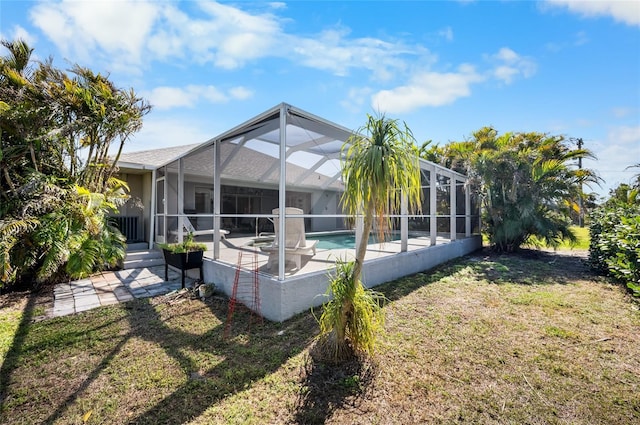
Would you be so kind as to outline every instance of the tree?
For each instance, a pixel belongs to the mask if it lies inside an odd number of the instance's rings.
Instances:
[[[67,276],[78,277],[112,265],[124,256],[124,238],[109,221],[109,216],[126,197],[127,184],[115,178],[117,157],[129,136],[141,128],[143,117],[151,107],[131,90],[118,89],[108,78],[75,64],[67,73],[55,68],[51,59],[37,63],[30,62],[31,49],[24,41],[1,41],[9,53],[0,60],[0,200],[0,286],[17,282],[42,282]],[[117,143],[116,159],[109,158],[109,149]]]
[[[633,182],[633,186],[636,188],[640,189],[640,172],[633,177],[636,180]],[[633,165],[626,168],[627,169],[632,168],[636,168],[640,169],[640,163]]]
[[[634,187],[624,183],[609,191],[609,198],[598,208],[593,212],[590,228],[590,252],[589,261],[592,268],[602,273],[607,274],[624,283],[635,296],[640,296],[640,187]]]
[[[362,232],[356,251],[356,258],[354,263],[338,262],[336,275],[331,284],[334,299],[325,305],[325,310],[320,319],[321,332],[327,339],[329,348],[334,360],[338,361],[352,349],[358,352],[372,352],[375,339],[375,332],[380,326],[382,319],[380,308],[381,295],[364,289],[361,277],[369,236],[375,223],[380,241],[390,229],[390,215],[399,212],[405,199],[410,212],[420,210],[422,192],[418,150],[413,136],[406,124],[402,126],[395,120],[379,117],[367,116],[367,123],[351,136],[343,146],[342,174],[345,188],[342,198],[343,209],[354,221],[357,216],[363,216]]]
[[[563,239],[576,240],[569,228],[571,211],[577,210],[583,184],[597,183],[598,179],[594,171],[575,166],[574,161],[579,158],[593,157],[588,149],[570,149],[563,136],[553,136],[540,133],[507,133],[500,135],[493,128],[485,127],[475,132],[471,140],[451,143],[444,150],[441,156],[443,161],[453,168],[466,173],[470,178],[470,184],[482,202],[484,229],[494,250],[501,252],[512,252],[535,236],[551,246],[557,246]]]

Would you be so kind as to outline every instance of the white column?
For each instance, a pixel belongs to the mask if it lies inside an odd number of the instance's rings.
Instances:
[[[148,249],[152,249],[154,245],[155,237],[155,223],[156,205],[157,199],[156,201],[157,192],[156,188],[157,184],[156,180],[157,176],[157,172],[155,168],[153,171],[152,169],[151,184],[151,197],[149,229]]]
[[[214,196],[214,244],[213,255],[214,259],[218,259],[220,255],[220,236],[219,232],[220,228],[221,200],[221,186],[220,177],[221,173],[220,166],[220,140],[215,140],[213,148],[213,156],[214,172],[213,176]]]
[[[436,187],[437,183],[436,176],[436,167],[432,166],[430,172],[429,196],[430,198],[430,209],[429,213],[430,219],[430,246],[436,245],[437,231],[437,220],[436,216],[437,212],[436,204],[437,198],[437,192]]]
[[[183,162],[183,158],[179,158],[178,177],[177,197],[178,217],[178,242],[183,242],[184,220],[184,208],[183,210],[184,202],[184,177]]]
[[[280,145],[279,157],[280,161],[279,198],[279,211],[278,248],[278,280],[283,281],[285,277],[285,229],[286,185],[286,137],[287,111],[284,103],[280,106],[279,127],[280,135],[279,139]]]
[[[471,198],[470,187],[467,180],[465,183],[465,236],[470,238],[471,234]]]
[[[363,237],[364,220],[364,216],[362,214],[358,214],[355,219],[355,245],[356,253],[358,248]]]
[[[454,174],[451,172],[450,181],[450,241],[456,240],[457,234],[457,215],[456,206],[457,198],[456,200],[457,190],[457,182]]]
[[[401,217],[400,221],[401,231],[401,252],[407,252],[408,250],[408,200],[406,195],[403,191],[401,202]]]

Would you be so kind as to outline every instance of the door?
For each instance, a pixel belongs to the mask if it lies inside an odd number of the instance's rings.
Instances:
[[[155,238],[156,242],[161,243],[165,243],[165,224],[166,220],[165,213],[166,215],[165,206],[165,178],[161,177],[156,180],[156,221],[155,225],[156,233]]]

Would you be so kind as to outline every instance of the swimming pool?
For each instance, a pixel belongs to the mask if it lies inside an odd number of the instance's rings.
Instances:
[[[355,249],[355,235],[352,233],[310,233],[312,234],[306,234],[306,240],[318,240],[317,249],[329,250],[338,249]],[[262,237],[255,238],[246,245],[255,246],[255,247],[269,245],[273,242],[273,236],[260,236]],[[387,236],[385,242],[400,240],[400,233],[395,233]],[[377,235],[371,233],[368,244],[379,243]]]
[[[352,233],[339,233],[335,234],[307,235],[307,240],[319,240],[317,247],[319,249],[355,249],[355,235]],[[387,234],[386,241],[392,241],[401,239],[399,234],[393,234],[388,236]],[[378,243],[379,241],[376,235],[370,234],[368,244]]]

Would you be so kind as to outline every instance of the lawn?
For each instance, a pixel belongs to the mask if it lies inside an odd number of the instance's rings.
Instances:
[[[4,297],[0,315],[2,424],[126,424],[219,423],[262,424],[311,423],[362,424],[457,423],[623,424],[640,423],[640,306],[621,287],[592,275],[577,256],[528,251],[514,256],[499,256],[481,252],[431,270],[378,287],[387,297],[385,334],[381,336],[376,354],[369,360],[332,368],[313,361],[309,354],[318,326],[309,312],[284,323],[248,324],[248,314],[236,314],[227,340],[223,338],[228,303],[220,296],[208,300],[155,298],[89,311],[75,316],[32,321],[34,305]]]
[[[587,227],[571,226],[570,230],[576,237],[577,241],[573,244],[567,241],[563,241],[557,248],[559,250],[588,250],[590,241],[589,229],[588,225]],[[538,247],[548,248],[544,242],[539,240],[534,236],[532,236],[529,244],[531,248]]]

